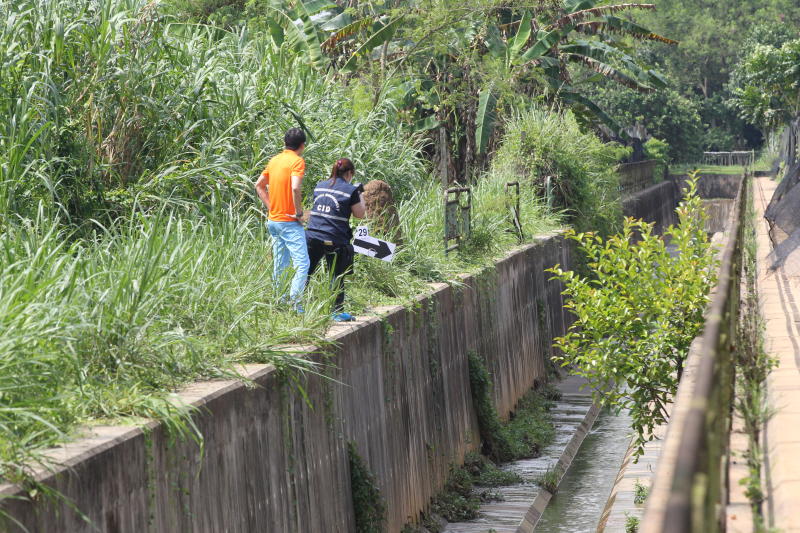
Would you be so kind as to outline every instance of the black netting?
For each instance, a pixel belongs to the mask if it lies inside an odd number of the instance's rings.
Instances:
[[[772,256],[772,260],[775,265],[781,264],[785,267],[800,271],[800,118],[789,126],[782,136],[780,154],[783,165],[782,178],[765,213],[771,227],[770,235],[775,246]]]

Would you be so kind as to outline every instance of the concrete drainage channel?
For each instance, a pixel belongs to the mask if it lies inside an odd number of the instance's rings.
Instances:
[[[553,443],[544,449],[539,458],[517,461],[503,468],[518,473],[525,482],[521,484],[495,489],[503,500],[485,503],[480,507],[481,517],[471,522],[451,523],[444,528],[444,533],[475,533],[492,531],[496,533],[525,533],[532,532],[552,497],[551,493],[534,482],[549,469],[558,473],[560,483],[597,418],[600,409],[592,403],[590,391],[580,391],[581,379],[569,376],[557,386],[563,396],[551,411],[556,429],[556,435]]]

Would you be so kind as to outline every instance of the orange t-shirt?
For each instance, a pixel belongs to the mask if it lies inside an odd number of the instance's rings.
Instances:
[[[304,177],[305,161],[293,151],[287,149],[275,156],[269,162],[261,174],[267,179],[270,209],[269,210],[269,219],[273,221],[282,222],[297,221],[292,190],[292,176]]]

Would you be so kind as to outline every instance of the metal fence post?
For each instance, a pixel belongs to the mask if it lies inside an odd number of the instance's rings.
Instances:
[[[471,210],[472,204],[471,191],[471,187],[456,187],[447,189],[444,193],[444,243],[446,256],[451,251],[458,249],[463,243],[463,241],[471,235]],[[456,241],[452,245],[451,241]]]
[[[521,225],[520,184],[517,180],[514,182],[509,182],[505,184],[506,202],[511,215],[513,229],[509,230],[515,233],[520,243],[523,242],[524,238],[523,229]]]

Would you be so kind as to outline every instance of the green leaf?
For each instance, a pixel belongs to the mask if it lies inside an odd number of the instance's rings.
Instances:
[[[310,64],[317,70],[324,70],[328,64],[322,53],[319,37],[316,26],[310,18],[313,12],[309,11],[305,3],[301,3],[302,11],[301,9],[300,17],[303,23],[303,30],[302,34],[306,47]],[[319,2],[310,2],[315,6],[314,10]]]
[[[571,13],[582,10],[593,8],[597,4],[597,0],[566,0],[564,7],[566,12]]]
[[[303,23],[303,30],[301,31],[287,13],[281,10],[267,6],[272,11],[278,16],[274,23],[279,25],[282,30],[284,38],[281,42],[285,42],[288,35],[288,44],[297,50],[306,52],[307,58],[311,66],[318,70],[324,70],[326,62],[321,50],[316,28],[307,13],[301,12],[300,18]],[[271,27],[270,29],[274,39],[279,38],[281,33]]]
[[[476,121],[476,135],[475,139],[476,147],[476,152],[481,155],[486,153],[489,141],[494,130],[496,119],[496,107],[497,99],[493,91],[494,87],[491,85],[480,92]]]
[[[642,26],[630,21],[611,15],[607,15],[598,21],[583,22],[576,25],[576,30],[586,33],[596,34],[601,32],[616,33],[631,36],[639,39],[656,41],[677,46],[678,42],[657,34]]]
[[[525,11],[516,34],[509,42],[509,55],[511,59],[518,56],[523,47],[528,43],[532,32],[531,22],[532,16],[530,11]]]
[[[319,27],[324,31],[329,31],[333,32],[338,31],[346,27],[353,22],[352,16],[347,13],[342,13],[329,20]]]
[[[282,46],[285,41],[285,32],[282,25],[278,21],[274,20],[270,20],[268,24],[268,28],[273,41],[278,49]]]
[[[388,23],[374,33],[358,48],[341,68],[342,71],[350,71],[354,70],[359,59],[367,55],[372,50],[390,40],[403,20],[402,15]]]
[[[508,52],[508,48],[507,43],[504,42],[497,27],[492,25],[487,29],[487,33],[484,39],[484,43],[491,55],[496,58],[504,58]]]
[[[352,37],[375,23],[375,19],[372,17],[367,17],[351,22],[334,33],[321,45],[323,50],[329,51],[338,45],[341,41]]]
[[[549,32],[540,32],[538,36],[538,41],[519,57],[515,64],[523,64],[536,59],[544,55],[559,43],[559,41],[573,29],[572,25],[567,27],[554,29]]]
[[[660,87],[665,86],[666,82],[651,70],[646,71],[637,65],[633,58],[623,51],[602,42],[587,40],[577,40],[559,47],[560,52],[567,55],[570,60],[580,62],[599,73],[631,88],[646,92],[654,90],[645,84],[651,83]],[[630,76],[611,63],[616,63],[626,68],[631,74]]]
[[[337,9],[340,7],[334,3],[327,0],[310,0],[308,1],[298,3],[302,6],[303,11],[310,16],[315,15],[324,11]]]
[[[414,132],[420,132],[427,131],[438,127],[441,123],[435,115],[431,115],[417,121],[414,125]]]

